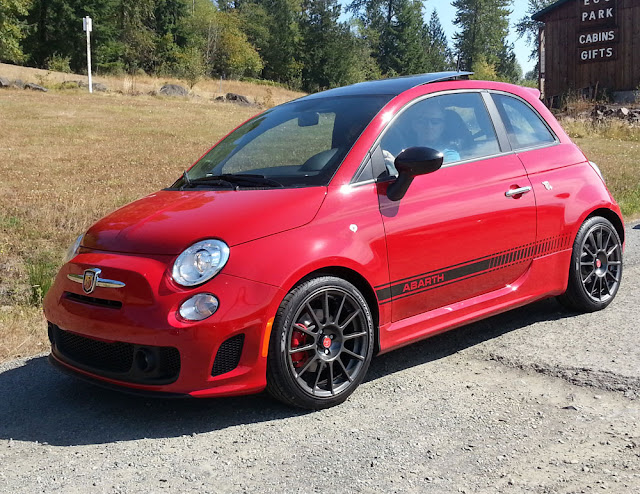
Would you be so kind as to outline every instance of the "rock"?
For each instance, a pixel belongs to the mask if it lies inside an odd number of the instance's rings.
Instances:
[[[9,80],[5,78],[0,76],[0,88],[3,87],[10,87],[10,82]]]
[[[226,101],[232,102],[237,104],[248,105],[252,105],[252,104],[248,99],[247,97],[234,93],[227,93],[225,99],[226,97]]]
[[[172,84],[167,84],[162,86],[159,93],[166,96],[179,96],[183,97],[188,95],[188,90],[180,85]]]
[[[93,92],[94,91],[103,92],[107,92],[108,90],[107,86],[101,83],[92,83]]]
[[[24,89],[25,85],[25,84],[22,80],[18,79],[16,79],[12,82],[11,86],[16,88],[23,89]]]
[[[42,86],[32,83],[28,83],[24,85],[24,89],[32,90],[34,91],[47,92],[48,90]]]
[[[628,108],[624,107],[617,109],[616,115],[620,118],[625,118],[629,116],[630,112],[630,111]]]

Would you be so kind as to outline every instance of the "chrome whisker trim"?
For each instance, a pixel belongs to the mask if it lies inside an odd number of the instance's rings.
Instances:
[[[126,286],[125,283],[118,281],[99,278],[96,284],[97,287],[110,288],[121,288]],[[82,284],[84,276],[77,274],[68,274],[67,277],[71,281]]]

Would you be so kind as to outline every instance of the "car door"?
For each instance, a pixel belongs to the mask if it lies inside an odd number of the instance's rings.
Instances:
[[[503,133],[499,139],[486,106],[489,96],[473,90],[426,97],[405,107],[387,128],[372,156],[384,156],[387,168],[393,173],[393,158],[400,150],[415,146],[434,147],[444,153],[445,161],[441,169],[433,173],[416,177],[403,198],[392,202],[386,195],[387,182],[378,184],[379,205],[386,233],[391,284],[376,288],[380,303],[392,303],[392,320],[396,321],[471,298],[509,285],[525,273],[529,266],[536,237],[536,203],[526,171],[517,156],[504,147],[508,145]],[[435,131],[435,125],[440,123],[434,116],[443,116],[443,132]],[[433,119],[421,128],[420,120]],[[439,139],[434,139],[433,134],[440,134]]]

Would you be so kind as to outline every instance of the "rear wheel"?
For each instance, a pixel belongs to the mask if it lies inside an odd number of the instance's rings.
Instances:
[[[339,278],[326,276],[311,279],[295,287],[285,298],[278,311],[273,327],[268,358],[267,389],[276,398],[288,404],[303,408],[318,409],[330,407],[343,402],[363,380],[373,354],[373,322],[370,310],[363,296],[351,283]]]
[[[561,303],[570,309],[587,312],[591,312],[603,309],[613,300],[619,288],[623,270],[622,255],[622,244],[619,236],[614,226],[605,218],[596,216],[585,221],[579,230],[574,243],[573,248],[567,291],[558,298]]]

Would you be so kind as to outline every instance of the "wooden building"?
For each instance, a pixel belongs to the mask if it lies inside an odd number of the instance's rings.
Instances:
[[[544,23],[539,35],[540,57],[540,91],[547,102],[571,90],[591,96],[602,90],[617,92],[636,91],[640,85],[640,0],[560,0],[531,17],[535,20]]]

